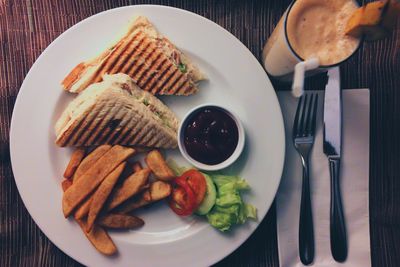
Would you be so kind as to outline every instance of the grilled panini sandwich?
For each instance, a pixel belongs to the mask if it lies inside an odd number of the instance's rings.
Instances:
[[[133,80],[140,88],[153,94],[166,95],[189,95],[194,93],[198,90],[197,83],[205,78],[197,67],[180,51],[167,38],[163,37],[145,17],[138,17],[128,28],[126,32],[121,39],[95,59],[78,64],[65,78],[62,82],[62,86],[66,90],[74,93],[78,93],[86,89],[90,84],[100,82],[104,74],[124,73],[130,76]]]
[[[114,144],[161,148],[175,148],[177,145],[177,136],[178,120],[173,112],[159,100],[154,96],[148,92],[141,90],[133,81],[130,77],[123,73],[111,75],[103,75],[102,82],[93,84],[81,93],[70,103],[57,122],[55,127],[56,135],[56,144],[60,146],[88,146],[104,144]]]

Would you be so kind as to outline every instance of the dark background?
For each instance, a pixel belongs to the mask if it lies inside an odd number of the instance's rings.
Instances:
[[[43,0],[0,0],[0,240],[0,266],[70,266],[78,264],[53,245],[42,233],[30,217],[21,200],[14,182],[9,155],[9,129],[13,106],[23,79],[38,56],[52,41],[68,28],[85,18],[102,11],[113,8],[133,4],[158,4],[174,6],[200,14],[224,27],[244,43],[260,61],[264,43],[284,11],[289,4],[289,0],[240,1],[236,0],[146,1]],[[400,144],[399,140],[400,132],[400,30],[397,29],[390,38],[372,43],[365,43],[355,55],[341,67],[343,88],[371,88],[370,213],[371,253],[373,266],[400,266]],[[273,206],[254,234],[236,251],[217,265],[223,266],[278,266],[275,206]],[[318,76],[307,82],[307,89],[323,89],[324,76]],[[274,82],[275,90],[286,90],[287,86]]]

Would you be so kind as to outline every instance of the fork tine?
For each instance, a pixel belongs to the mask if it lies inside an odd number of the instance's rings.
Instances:
[[[314,94],[310,94],[310,98],[308,104],[307,102],[306,113],[307,117],[306,118],[304,133],[304,136],[307,136],[311,134],[312,118],[312,106],[314,98]]]
[[[316,121],[317,114],[318,100],[318,96],[316,93],[315,97],[316,96],[314,101],[313,112],[311,126],[311,133],[309,134],[314,135],[315,135]]]
[[[306,114],[307,116],[306,111],[308,101],[308,94],[305,94],[304,99],[304,101],[301,110],[300,121],[298,133],[298,136],[304,136],[305,134]]]
[[[299,97],[301,98],[299,99],[297,107],[294,121],[293,126],[293,131],[292,136],[295,137],[296,137],[298,133],[299,117],[300,109],[302,108],[300,108],[302,104],[303,97]]]

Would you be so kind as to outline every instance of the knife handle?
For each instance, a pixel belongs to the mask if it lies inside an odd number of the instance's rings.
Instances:
[[[330,238],[331,252],[334,259],[338,262],[343,262],[346,260],[348,251],[347,246],[347,242],[345,222],[344,218],[341,198],[339,177],[340,171],[340,158],[329,158],[329,165],[331,180],[331,195],[330,218]]]
[[[303,170],[302,189],[300,209],[299,234],[299,254],[301,261],[304,265],[308,265],[312,263],[314,259],[314,233],[313,226],[312,211],[310,195],[309,172],[309,168],[308,159],[303,159]]]

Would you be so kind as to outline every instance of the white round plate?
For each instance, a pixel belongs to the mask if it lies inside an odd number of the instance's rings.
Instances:
[[[42,54],[33,65],[22,85],[16,101],[11,124],[10,141],[12,165],[17,186],[24,203],[36,223],[52,242],[68,255],[85,265],[96,266],[205,266],[219,261],[239,247],[253,232],[266,214],[273,200],[280,181],[284,158],[284,129],[280,107],[269,79],[259,63],[247,48],[231,34],[216,24],[196,14],[171,7],[145,5],[119,8],[97,14],[77,24],[58,37]],[[93,57],[106,48],[116,35],[135,15],[146,15],[159,30],[193,59],[207,75],[209,80],[201,84],[199,93],[189,97],[162,97],[163,101],[180,117],[193,107],[203,103],[213,103],[222,105],[235,112],[242,121],[246,131],[246,146],[241,158],[225,172],[238,174],[247,179],[252,190],[244,195],[244,199],[258,208],[258,221],[252,221],[233,229],[230,233],[222,234],[207,224],[206,220],[196,216],[185,218],[178,217],[162,202],[142,211],[138,215],[144,219],[145,226],[137,230],[110,233],[120,252],[114,257],[103,256],[93,248],[76,223],[63,217],[61,206],[62,192],[60,184],[63,172],[72,150],[55,146],[54,123],[73,96],[61,89],[60,82],[77,63]],[[187,164],[177,150],[167,155],[181,164]]]

